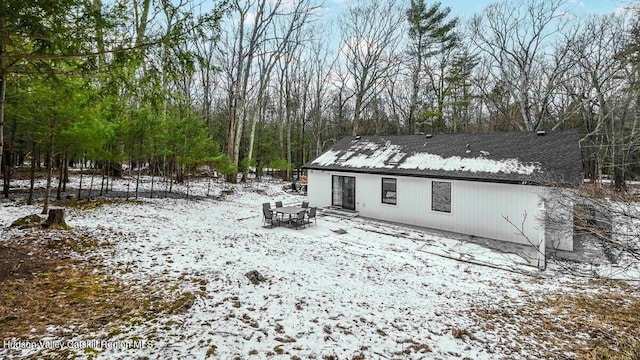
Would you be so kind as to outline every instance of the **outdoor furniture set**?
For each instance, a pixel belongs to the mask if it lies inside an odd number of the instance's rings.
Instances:
[[[301,206],[283,206],[282,201],[277,201],[274,208],[271,208],[271,203],[263,203],[263,223],[272,227],[276,225],[279,226],[283,224],[296,229],[310,225],[311,219],[316,222],[317,207],[309,207],[308,201],[303,201]]]

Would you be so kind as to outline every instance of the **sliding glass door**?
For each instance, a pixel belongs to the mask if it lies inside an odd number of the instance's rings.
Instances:
[[[345,176],[338,176],[334,175],[332,178],[332,205],[338,207],[345,209],[351,210],[355,210],[355,177]]]

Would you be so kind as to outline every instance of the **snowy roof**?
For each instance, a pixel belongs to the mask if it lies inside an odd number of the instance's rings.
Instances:
[[[483,181],[518,183],[559,183],[580,184],[582,180],[581,156],[578,142],[580,137],[576,131],[522,132],[497,132],[454,134],[371,136],[346,137],[335,143],[332,147],[315,159],[306,164],[304,168],[311,169],[373,173],[460,179]]]

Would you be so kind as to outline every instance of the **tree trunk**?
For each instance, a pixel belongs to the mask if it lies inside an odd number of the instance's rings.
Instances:
[[[243,97],[238,109],[239,115],[236,119],[236,131],[234,135],[235,137],[234,142],[232,162],[234,164],[237,166],[241,165],[240,162],[240,145],[244,128],[245,116],[245,106],[246,106],[244,97]],[[237,183],[237,170],[230,179],[232,183]]]
[[[419,48],[416,54],[416,68],[412,70],[411,79],[411,89],[409,109],[408,116],[407,129],[409,134],[418,134],[416,120],[418,109],[418,98],[420,87],[420,77],[422,70],[422,65],[423,61],[422,56],[422,50],[423,49]],[[416,42],[420,47],[423,43],[423,37],[422,32],[418,32],[418,37]]]
[[[52,209],[48,210],[48,216],[47,220],[43,223],[42,227],[49,229],[68,229],[71,227],[66,224],[65,217],[65,208],[58,208],[56,209]]]
[[[79,186],[77,194],[77,199],[78,201],[81,200],[81,196],[83,180],[83,174],[85,159],[84,155],[80,162],[80,173]]]
[[[64,154],[63,163],[64,172],[63,179],[63,184],[62,191],[64,192],[68,191],[67,190],[66,186],[69,181],[69,176],[68,172],[69,166],[69,158],[67,153]]]
[[[51,193],[51,187],[53,167],[53,140],[54,142],[53,128],[54,120],[52,120],[50,127],[49,146],[47,163],[48,163],[47,167],[48,171],[47,180],[47,184],[45,194],[44,204],[42,214],[47,214],[49,209],[49,205]]]
[[[137,164],[138,168],[136,178],[135,197],[136,201],[138,199],[139,191],[140,180],[141,174],[142,163],[140,162]]]
[[[101,184],[100,189],[99,196],[103,196],[105,185],[105,181],[106,163],[103,163],[101,166]]]
[[[255,139],[255,134],[260,110],[254,109],[252,114],[250,127],[248,153],[247,157],[248,161],[248,167],[250,167],[253,159],[253,150]],[[243,182],[245,182],[248,175],[248,169],[243,169]],[[259,96],[258,104],[262,104],[261,96]],[[257,105],[256,108],[259,108],[263,105]],[[258,172],[256,167],[256,173]]]
[[[3,181],[3,192],[5,198],[9,198],[10,182],[10,163],[9,159],[10,153],[6,147],[2,156],[3,159],[0,164],[2,173]]]
[[[91,168],[91,175],[89,188],[87,200],[89,201],[91,199],[92,195],[93,186],[95,173],[94,174],[95,167],[92,161],[91,165],[90,170]]]
[[[47,179],[47,183],[45,193],[44,205],[43,207],[42,214],[46,214],[48,213],[51,194],[51,187],[53,171],[53,166],[52,153],[51,155],[52,150],[49,150],[48,172]]]
[[[62,185],[64,181],[64,170],[63,161],[64,163],[63,155],[60,155],[60,161],[58,162],[59,166],[59,180],[56,194],[56,198],[57,200],[61,200],[62,189]]]
[[[0,168],[2,168],[2,164],[4,152],[3,143],[4,145],[4,119],[5,103],[6,89],[7,73],[4,67],[4,61],[2,57],[0,57]],[[4,54],[5,48],[5,44],[0,44],[0,55]]]
[[[32,155],[31,160],[30,179],[30,183],[29,194],[27,202],[28,206],[33,204],[33,196],[35,180],[36,160],[36,145],[35,141],[33,142],[32,143]]]
[[[171,192],[172,194],[173,178],[174,173],[176,170],[176,161],[175,157],[173,158],[172,158],[170,166],[169,186],[168,190],[170,194]]]
[[[277,113],[278,125],[278,141],[279,157],[284,159],[286,155],[285,144],[285,129],[284,106],[283,92],[282,89],[279,93]],[[282,85],[282,79],[281,82]]]
[[[291,171],[292,158],[291,135],[292,126],[291,113],[291,101],[289,91],[289,86],[288,84],[284,87],[286,88],[286,92],[285,96],[286,100],[285,111],[286,131],[287,135],[286,142],[287,151],[286,156],[287,162],[286,176],[285,180],[287,181],[291,180],[292,176]]]
[[[156,168],[156,150],[155,139],[154,142],[152,154],[150,162],[151,177],[150,198],[153,198],[154,196],[155,174]]]
[[[109,186],[111,177],[113,173],[112,168],[112,164],[110,160],[106,165],[107,167],[105,173],[106,176],[105,181],[105,196],[109,191]]]
[[[359,93],[356,98],[353,121],[352,130],[352,136],[357,136],[359,133],[359,124],[362,107],[362,102],[364,94]]]

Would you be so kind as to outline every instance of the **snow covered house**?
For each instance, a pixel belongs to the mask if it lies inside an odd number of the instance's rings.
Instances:
[[[576,131],[535,132],[502,132],[431,135],[363,136],[343,138],[315,159],[304,165],[308,176],[308,199],[313,206],[338,208],[359,213],[365,217],[461,233],[481,237],[525,244],[545,242],[547,248],[573,251],[573,207],[565,202],[554,201],[554,193],[548,185],[579,185],[583,181],[579,136]]]

